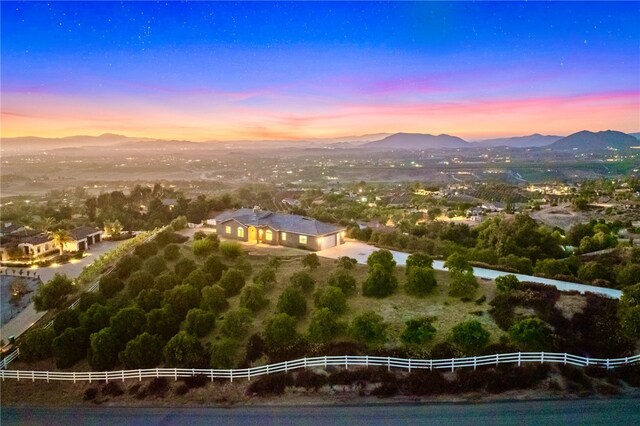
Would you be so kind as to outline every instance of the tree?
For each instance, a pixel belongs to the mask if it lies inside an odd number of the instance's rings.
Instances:
[[[320,343],[326,343],[343,335],[346,329],[346,324],[337,320],[336,316],[332,311],[327,308],[319,308],[312,316],[308,330],[309,341]]]
[[[276,272],[278,271],[282,264],[282,258],[277,256],[271,256],[268,261],[266,267],[267,268],[271,268]]]
[[[329,309],[334,315],[339,315],[347,311],[346,297],[339,287],[325,286],[317,291],[315,295],[315,303],[316,307]]]
[[[472,271],[473,269],[464,256],[458,253],[452,253],[447,259],[443,265],[451,272],[457,271],[459,272]]]
[[[164,304],[169,306],[179,319],[183,319],[189,310],[200,305],[200,292],[192,286],[185,284],[174,287],[173,289],[169,290],[164,293]]]
[[[178,259],[180,256],[180,246],[176,244],[170,244],[165,247],[163,256],[165,260],[169,261],[173,261]]]
[[[193,308],[187,313],[185,330],[190,334],[192,334],[198,337],[203,337],[213,329],[215,325],[215,314],[209,311],[207,311],[197,308]]]
[[[240,271],[232,268],[224,272],[218,284],[225,290],[226,297],[234,296],[240,293],[245,284],[245,278],[244,274]]]
[[[138,296],[139,293],[143,290],[152,288],[154,284],[154,276],[146,271],[135,271],[129,278],[126,285],[127,293],[132,299]]]
[[[254,284],[245,287],[242,291],[240,298],[240,306],[248,309],[254,312],[257,312],[268,304],[268,301],[265,295],[264,285],[260,284]]]
[[[408,275],[410,271],[413,267],[428,268],[433,268],[433,259],[429,255],[422,253],[414,253],[409,255],[406,261],[406,268],[405,273]]]
[[[472,298],[474,295],[479,285],[473,273],[469,271],[464,271],[454,270],[450,275],[449,296],[464,298]]]
[[[125,280],[135,271],[137,270],[139,266],[142,262],[142,259],[138,256],[132,254],[122,256],[116,265],[114,272],[120,279]]]
[[[166,260],[160,255],[157,255],[150,257],[144,262],[143,267],[144,269],[154,276],[159,275],[166,270]]]
[[[299,271],[295,273],[290,277],[290,282],[291,286],[297,288],[303,292],[308,294],[314,289],[315,285],[315,281],[310,274],[304,271]]]
[[[267,322],[264,333],[264,337],[265,343],[269,351],[277,351],[293,345],[299,340],[299,336],[296,330],[296,319],[285,313],[279,313],[271,317]]]
[[[68,230],[62,229],[57,230],[50,233],[50,237],[52,241],[52,243],[55,247],[59,248],[59,253],[62,254],[64,249],[65,244],[73,241],[73,237],[71,235]]]
[[[238,342],[227,337],[213,343],[211,347],[211,354],[210,367],[216,369],[232,369],[235,365],[235,361],[238,349]]]
[[[138,295],[135,300],[137,305],[141,308],[146,312],[149,312],[150,310],[160,308],[162,303],[163,299],[162,293],[158,290],[154,288],[142,290]]]
[[[272,287],[276,282],[276,268],[268,266],[259,271],[253,278],[253,283],[261,285],[266,289]]]
[[[352,258],[347,256],[342,256],[337,259],[337,263],[339,267],[344,269],[347,270],[352,270],[355,266],[357,263],[357,259]]]
[[[206,273],[200,269],[195,269],[197,270],[192,271],[183,282],[185,284],[191,285],[199,291],[203,288],[212,284],[215,282],[210,275]]]
[[[301,290],[296,287],[290,286],[283,291],[278,300],[277,307],[279,312],[285,313],[293,317],[301,318],[306,314],[307,308],[306,298]]]
[[[144,332],[132,340],[127,343],[125,349],[118,355],[121,361],[127,369],[143,369],[154,368],[162,361],[163,345],[162,339],[158,336]]]
[[[407,281],[405,285],[405,290],[408,294],[419,297],[423,297],[432,292],[436,287],[437,283],[435,277],[434,271],[431,267],[419,266],[413,266],[407,270],[408,272],[407,277]]]
[[[110,319],[110,327],[120,340],[123,345],[144,331],[146,324],[146,314],[141,308],[134,306],[121,309]]]
[[[397,287],[397,279],[393,273],[392,268],[391,270],[379,263],[373,263],[369,268],[368,276],[363,284],[363,295],[367,297],[372,297],[381,298],[386,297],[394,293]]]
[[[509,292],[515,290],[521,289],[521,284],[518,278],[514,274],[511,274],[498,277],[495,280],[496,287],[498,292],[503,293]]]
[[[476,320],[471,320],[459,324],[454,327],[452,331],[452,341],[469,355],[475,354],[485,347],[488,342],[491,334],[483,327],[481,323]]]
[[[110,370],[115,366],[118,360],[118,354],[123,346],[123,344],[116,333],[109,327],[108,327],[90,335],[90,351],[89,362],[93,370]]]
[[[330,286],[339,288],[343,292],[345,296],[349,296],[354,294],[356,290],[357,286],[356,280],[351,273],[346,270],[342,268],[338,268],[332,272],[328,279],[327,284]]]
[[[136,246],[134,250],[134,254],[142,259],[146,259],[153,256],[157,254],[159,249],[157,243],[154,241],[147,241],[149,242],[144,242]]]
[[[55,308],[60,307],[65,299],[65,296],[73,291],[73,283],[67,276],[56,273],[52,279],[45,284],[38,287],[36,294],[33,299],[36,311],[43,311]]]
[[[50,357],[52,353],[52,343],[55,337],[54,329],[50,327],[46,328],[31,329],[26,332],[20,343],[20,358],[25,361],[34,361],[44,359]]]
[[[101,330],[104,328],[109,326],[112,313],[112,311],[109,307],[96,303],[91,306],[83,313],[80,316],[80,324],[82,328],[86,329],[89,334],[91,334]]]
[[[384,344],[387,340],[387,331],[388,325],[386,324],[381,316],[372,311],[367,311],[355,317],[351,323],[350,332],[351,335],[356,341],[370,345],[379,345]]]
[[[180,280],[174,272],[167,271],[158,276],[154,280],[154,288],[163,293],[163,292],[171,289],[180,284]]]
[[[210,275],[213,282],[219,281],[222,276],[223,272],[227,270],[227,266],[222,263],[218,256],[214,255],[209,255],[206,259],[202,267],[202,271]]]
[[[540,259],[536,264],[534,269],[535,273],[541,275],[552,278],[559,275],[571,275],[571,272],[568,267],[567,263],[561,260],[553,259]]]
[[[411,319],[405,322],[405,328],[400,337],[403,343],[407,345],[422,345],[432,340],[436,333],[436,329],[432,326],[433,318],[428,318],[424,317],[420,318]]]
[[[524,274],[533,274],[533,265],[531,259],[510,254],[510,255],[503,257],[499,258],[498,264],[514,270],[517,272]]]
[[[193,260],[186,258],[182,258],[176,263],[174,267],[174,271],[178,278],[182,279],[186,278],[189,274],[197,268],[196,264]]]
[[[75,328],[80,325],[79,316],[80,318],[80,313],[78,309],[66,309],[58,314],[55,318],[53,322],[53,328],[56,335],[58,335],[68,328]]]
[[[123,227],[119,220],[116,219],[112,221],[104,221],[104,233],[112,238],[119,238],[124,228]]]
[[[600,279],[607,280],[611,280],[611,272],[609,268],[602,264],[598,262],[592,261],[584,264],[579,267],[577,276],[582,280],[589,282]]]
[[[375,265],[379,265],[384,270],[391,272],[396,266],[396,262],[393,258],[392,253],[388,250],[382,249],[371,253],[367,260],[367,264],[371,270]]]
[[[320,265],[320,263],[319,258],[316,253],[309,253],[302,258],[302,265],[307,268],[308,268],[313,271],[313,270],[317,269]]]
[[[508,331],[510,338],[517,343],[520,348],[530,351],[539,351],[548,350],[551,339],[551,331],[543,322],[536,318],[529,317],[520,320],[512,325]]]
[[[632,263],[628,263],[617,273],[616,280],[619,287],[630,286],[640,282],[640,264]]]
[[[181,331],[172,338],[165,346],[163,350],[163,358],[167,367],[188,368],[197,368],[202,366],[206,363],[205,352],[199,340],[195,337],[183,331]]]
[[[71,367],[86,356],[89,337],[85,329],[80,327],[76,328],[68,328],[59,336],[52,341],[52,352],[55,359],[57,368],[63,369]]]
[[[232,338],[241,338],[245,336],[252,322],[251,313],[247,308],[241,308],[240,309],[229,311],[221,323],[220,330],[223,335]]]
[[[181,320],[167,307],[154,309],[149,312],[146,316],[145,331],[152,335],[159,335],[166,341],[176,334],[179,330]]]
[[[618,316],[623,333],[632,340],[636,340],[640,338],[640,283],[628,286],[624,288],[618,308]]]
[[[111,298],[125,287],[124,281],[114,274],[106,274],[101,277],[99,281],[99,292],[106,298]]]
[[[230,241],[224,241],[220,243],[219,248],[220,253],[225,257],[229,259],[234,259],[242,255],[242,248],[240,244],[236,242]]]
[[[208,310],[216,314],[222,313],[228,308],[229,304],[226,298],[224,289],[218,285],[203,288],[201,292],[202,296],[201,303],[201,308]]]

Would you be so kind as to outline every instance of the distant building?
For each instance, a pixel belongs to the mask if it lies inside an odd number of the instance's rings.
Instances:
[[[270,212],[258,208],[250,209],[244,209],[225,212],[215,217],[217,233],[220,237],[242,241],[303,248],[316,251],[327,249],[344,243],[345,228],[321,222],[315,219],[297,215]]]
[[[38,256],[42,256],[59,250],[59,248],[54,245],[50,236],[44,233],[38,234],[21,239],[17,246],[23,251],[24,255],[37,257]]]
[[[89,227],[82,227],[69,231],[72,238],[72,240],[64,244],[64,251],[83,251],[88,250],[89,247],[101,241],[102,239],[103,231],[97,228]]]

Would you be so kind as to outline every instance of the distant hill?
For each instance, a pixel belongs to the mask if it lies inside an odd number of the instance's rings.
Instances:
[[[434,149],[459,148],[468,147],[472,145],[459,137],[444,134],[436,135],[413,133],[397,133],[380,140],[367,143],[363,145],[368,148],[391,149],[404,149],[411,150]]]
[[[62,148],[76,148],[86,146],[102,147],[131,142],[146,141],[151,139],[140,137],[142,138],[129,137],[121,135],[107,133],[99,136],[78,135],[59,138],[47,138],[30,136],[10,138],[1,138],[1,145],[2,151],[12,151],[16,152],[21,151],[27,152],[48,150]]]
[[[531,135],[518,137],[502,138],[489,139],[477,141],[473,143],[483,147],[497,147],[502,146],[518,148],[537,147],[547,146],[563,138],[562,136],[552,135],[543,135],[536,133]]]
[[[628,135],[630,135],[640,140],[640,132],[635,132],[637,133],[631,133]]]
[[[627,149],[638,144],[638,139],[632,136],[622,132],[610,130],[597,132],[593,132],[584,130],[570,135],[551,144],[549,147],[554,150],[574,150],[572,149],[595,151],[603,150],[608,148],[623,149]]]

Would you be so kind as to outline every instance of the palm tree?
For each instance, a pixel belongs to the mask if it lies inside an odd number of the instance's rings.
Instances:
[[[65,243],[73,241],[72,237],[68,231],[63,229],[59,229],[50,233],[53,244],[60,249],[60,254],[64,253],[63,252],[64,246]]]
[[[42,226],[45,231],[49,231],[52,229],[56,222],[54,218],[50,217],[47,217],[42,220]]]

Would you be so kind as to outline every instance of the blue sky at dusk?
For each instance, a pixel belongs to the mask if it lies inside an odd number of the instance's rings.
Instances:
[[[198,140],[217,139],[292,139],[400,131],[454,134],[471,139],[496,136],[541,133],[566,134],[582,129],[640,131],[640,3],[505,3],[431,2],[427,3],[309,2],[302,3],[116,2],[2,2],[2,136],[58,136],[112,132],[130,135]]]

